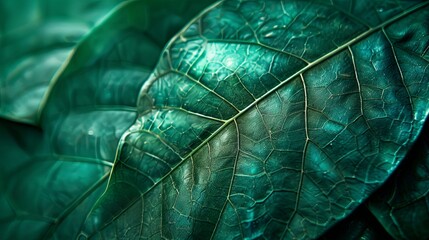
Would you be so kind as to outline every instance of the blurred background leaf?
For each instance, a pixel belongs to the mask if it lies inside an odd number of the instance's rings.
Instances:
[[[17,121],[33,124],[37,123],[37,113],[39,106],[52,78],[84,34],[88,32],[95,23],[122,0],[57,1],[53,0],[39,0],[35,1],[23,0],[12,1],[0,0],[0,116]]]

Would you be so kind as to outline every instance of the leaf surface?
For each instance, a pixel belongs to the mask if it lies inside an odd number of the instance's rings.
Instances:
[[[0,117],[35,125],[39,122],[38,115],[40,104],[50,84],[53,77],[71,53],[73,49],[82,37],[95,23],[99,19],[121,1],[115,0],[101,1],[97,0],[83,1],[64,1],[60,2],[51,0],[35,1],[21,0],[13,1],[1,0],[0,5],[0,82]]]
[[[173,1],[129,1],[116,9],[92,30],[73,50],[73,55],[58,75],[52,80],[45,96],[40,103],[42,111],[38,128],[3,120],[0,123],[1,160],[0,165],[0,230],[6,239],[74,239],[92,206],[106,187],[106,181],[111,169],[119,139],[125,131],[136,119],[137,113],[135,100],[141,86],[147,78],[160,55],[161,48],[175,31],[182,27],[198,11],[208,5],[211,1],[202,1],[192,9],[188,8],[188,0],[176,5]],[[170,16],[153,24],[154,20],[166,15]]]
[[[349,216],[342,220],[337,223],[326,232],[318,239],[323,240],[335,239],[342,240],[352,239],[369,240],[373,240],[382,239],[389,240],[393,239],[386,231],[383,227],[369,210],[365,204],[363,204],[356,208]]]
[[[80,237],[115,238],[270,238],[299,239],[319,237],[339,220],[346,217],[366,200],[389,176],[408,152],[421,130],[429,109],[427,41],[416,29],[427,29],[424,18],[429,15],[428,1],[231,1],[216,4],[197,17],[169,43],[154,71],[142,87],[137,101],[138,119],[122,137],[107,190],[86,221]]]
[[[426,125],[420,137],[400,166],[397,172],[395,172],[382,188],[375,193],[370,199],[369,204],[369,208],[388,232],[397,239],[427,239],[429,236],[429,230],[426,225],[429,221],[429,213],[428,209],[429,203],[429,148],[428,129]]]
[[[38,239],[52,237],[63,239],[69,239],[74,237],[86,215],[105,188],[111,164],[97,159],[80,157],[78,150],[75,156],[60,155],[51,147],[40,129],[7,121],[0,120],[0,150],[2,157],[0,163],[0,230],[4,239]],[[79,132],[74,132],[75,137],[81,136]]]

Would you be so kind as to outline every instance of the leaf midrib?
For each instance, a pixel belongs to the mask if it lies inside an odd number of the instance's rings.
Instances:
[[[349,41],[343,44],[307,65],[300,70],[293,74],[258,98],[253,102],[226,121],[215,131],[193,150],[180,160],[181,161],[168,172],[148,189],[140,194],[140,197],[130,202],[128,206],[120,211],[116,216],[102,226],[98,231],[102,230],[111,224],[116,219],[128,210],[132,206],[143,196],[154,188],[192,156],[216,136],[230,124],[234,122],[238,118],[255,106],[260,102],[281,88],[287,83],[301,74],[336,55],[344,50],[374,33],[410,14],[419,10],[429,5],[429,1],[427,1],[416,5],[397,15],[373,28],[370,28]],[[179,36],[187,30],[190,25],[203,16],[208,12],[208,11],[221,4],[215,4],[196,17],[177,34],[168,44],[165,49],[168,49],[176,41]],[[121,139],[120,143],[119,143],[115,161],[116,162],[121,154],[122,146],[130,132],[125,132]],[[147,82],[141,88],[147,91],[141,91],[141,93],[146,93],[156,78]]]
[[[224,122],[219,128],[208,137],[199,145],[182,159],[183,160],[179,163],[169,172],[166,175],[170,174],[192,155],[194,154],[212,139],[216,136],[231,123],[235,121],[239,117],[248,111],[255,106],[260,102],[278,90],[291,80],[297,77],[313,67],[326,60],[334,56],[344,50],[368,36],[376,32],[386,26],[424,7],[429,4],[429,2],[425,2],[414,7],[376,27],[370,29],[359,35],[350,41],[344,44],[320,58],[312,62],[286,79],[276,86],[258,98],[248,106],[241,110],[235,115],[229,119]],[[141,195],[143,195],[151,190],[156,184],[150,188]],[[159,180],[160,183],[165,177]]]

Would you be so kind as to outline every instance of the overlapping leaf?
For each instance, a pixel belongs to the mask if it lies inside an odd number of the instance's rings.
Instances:
[[[209,2],[135,1],[122,6],[91,32],[76,50],[68,65],[54,81],[41,105],[43,112],[40,121],[42,129],[0,120],[0,231],[5,239],[50,238],[74,238],[93,203],[103,191],[120,136],[137,119],[122,138],[108,189],[82,228],[81,237],[112,238],[316,238],[333,226],[322,238],[387,238],[384,228],[395,238],[424,238],[429,214],[424,209],[427,199],[426,147],[424,138],[420,139],[399,169],[369,201],[370,213],[362,203],[389,175],[409,151],[421,129],[428,112],[428,7],[428,1],[225,1],[213,6],[191,22],[164,50],[160,61],[148,80],[163,46],[177,29]],[[0,92],[2,116],[24,122],[36,123],[35,110],[45,92],[48,79],[36,74],[41,91],[31,91],[21,99],[3,100],[11,91]],[[8,33],[0,41],[20,35],[9,30],[35,17],[30,5],[20,18],[0,23],[1,32]],[[20,69],[29,72],[33,63],[17,60],[2,70],[2,74]],[[18,84],[0,88],[22,90],[26,82],[23,74],[11,74],[6,83],[19,79]],[[13,60],[18,54],[10,45],[1,57]],[[75,9],[70,7],[60,13],[47,9],[52,16],[58,17]],[[59,59],[51,72],[41,71],[50,77],[63,60]],[[2,6],[0,10],[5,19],[12,19]],[[24,41],[13,45],[27,47],[32,45]],[[37,99],[30,104],[22,99]]]
[[[358,239],[373,240],[382,239],[387,240],[391,240],[392,238],[386,231],[364,204],[357,208],[346,218],[340,221],[321,236],[319,239],[323,240],[327,240],[334,239],[339,240]]]
[[[34,124],[38,123],[38,112],[40,104],[49,86],[51,79],[72,51],[74,47],[84,34],[94,25],[96,21],[122,0],[113,0],[101,1],[97,0],[83,1],[57,1],[51,0],[35,1],[21,0],[13,1],[1,0],[0,6],[0,117],[11,119],[16,121]]]
[[[159,53],[173,31],[181,27],[201,9],[208,5],[211,1],[202,1],[192,9],[187,7],[190,3],[184,0],[179,6],[172,1],[131,1],[122,5],[93,30],[74,50],[74,54],[67,66],[52,82],[45,99],[41,104],[44,113],[40,119],[41,129],[1,120],[1,140],[0,214],[0,231],[5,239],[33,239],[46,238],[69,239],[75,238],[90,209],[105,188],[106,181],[112,165],[119,138],[128,127],[136,120],[136,95],[159,57]],[[166,18],[153,24],[154,20],[166,15],[173,18]]]
[[[425,239],[429,238],[429,229],[426,227],[429,222],[429,212],[428,208],[429,204],[429,160],[428,131],[427,126],[407,157],[397,171],[385,185],[371,197],[369,204],[369,208],[383,225],[388,232],[397,239]]]
[[[386,180],[404,157],[419,134],[429,109],[427,35],[426,17],[429,13],[428,1],[235,1],[231,0],[212,7],[191,22],[166,48],[159,63],[139,94],[137,106],[139,117],[122,139],[107,191],[87,220],[80,237],[119,238],[280,238],[291,239],[316,238],[355,209]]]

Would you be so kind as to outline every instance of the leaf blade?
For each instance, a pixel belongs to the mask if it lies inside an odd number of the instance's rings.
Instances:
[[[272,83],[268,82],[268,87],[263,84],[270,80],[260,81],[258,87],[233,85],[236,87],[234,90],[243,88],[262,101],[247,105],[236,114],[226,109],[220,110],[225,106],[215,102],[216,98],[210,93],[220,91],[217,87],[207,87],[203,94],[195,100],[193,98],[198,97],[192,91],[180,93],[180,87],[187,89],[197,88],[196,78],[200,83],[204,81],[204,74],[209,75],[207,63],[202,69],[197,67],[201,59],[214,57],[209,52],[210,44],[204,37],[216,39],[216,34],[226,34],[220,36],[235,40],[234,30],[229,31],[228,27],[238,29],[233,23],[224,26],[221,24],[217,27],[206,23],[207,29],[201,30],[201,24],[204,22],[204,13],[201,19],[198,19],[189,25],[187,30],[175,38],[166,51],[153,75],[143,86],[142,98],[153,98],[153,105],[147,104],[147,111],[154,106],[157,107],[168,106],[183,108],[189,111],[226,120],[223,126],[228,126],[239,119],[244,118],[254,131],[266,134],[261,137],[247,132],[241,139],[250,139],[246,145],[249,148],[250,156],[255,157],[259,153],[250,147],[258,143],[256,148],[264,149],[262,142],[269,139],[268,144],[276,144],[269,129],[263,128],[263,122],[270,120],[257,113],[259,105],[265,102],[274,102],[275,95],[290,94],[285,86],[299,85],[297,82],[302,82],[298,76],[303,75],[306,80],[307,89],[311,92],[305,94],[301,93],[301,100],[296,104],[301,106],[301,109],[305,108],[304,103],[309,102],[305,111],[291,112],[298,116],[297,119],[305,119],[305,113],[311,114],[309,126],[311,130],[309,133],[312,143],[301,143],[289,149],[285,146],[284,151],[294,157],[293,153],[305,152],[297,159],[311,159],[312,156],[324,155],[323,160],[329,161],[330,156],[335,156],[336,149],[346,149],[341,151],[341,155],[334,159],[344,160],[339,167],[322,166],[316,156],[311,164],[298,160],[297,167],[289,167],[292,172],[301,172],[295,179],[304,179],[307,184],[304,191],[298,190],[293,187],[278,190],[293,193],[285,197],[278,197],[284,201],[285,199],[295,199],[291,195],[295,195],[298,200],[294,200],[288,206],[275,205],[290,217],[289,220],[273,220],[274,213],[267,209],[264,211],[264,204],[272,204],[279,200],[272,200],[275,191],[271,189],[271,193],[265,193],[265,197],[258,197],[252,200],[252,196],[261,188],[255,187],[256,192],[247,192],[245,175],[237,177],[237,174],[233,175],[237,185],[233,192],[236,190],[237,196],[249,196],[248,200],[242,198],[235,201],[231,199],[235,194],[231,194],[227,201],[229,206],[241,205],[235,208],[235,214],[242,217],[236,217],[242,223],[234,226],[237,228],[232,231],[242,236],[260,236],[246,235],[253,234],[242,229],[248,229],[251,222],[260,218],[253,218],[247,215],[246,210],[266,219],[260,221],[271,224],[269,227],[266,225],[257,227],[258,229],[270,228],[272,225],[274,229],[267,234],[278,233],[279,226],[283,225],[283,231],[277,237],[293,238],[293,237],[315,237],[324,231],[324,228],[333,224],[335,219],[344,217],[387,178],[397,164],[404,157],[407,150],[416,137],[426,117],[415,119],[412,102],[401,109],[395,109],[403,104],[403,100],[411,101],[411,97],[416,98],[415,92],[407,93],[406,82],[402,81],[399,74],[392,73],[392,77],[383,76],[381,71],[366,70],[365,85],[371,84],[375,78],[367,72],[374,73],[383,80],[374,83],[379,84],[379,89],[388,89],[386,96],[370,91],[356,90],[360,85],[356,83],[356,63],[352,62],[357,59],[361,61],[359,66],[364,66],[363,62],[371,63],[365,52],[370,48],[382,55],[386,49],[392,48],[388,40],[384,38],[382,29],[416,11],[417,13],[427,5],[427,2],[417,4],[416,7],[389,18],[376,27],[363,31],[359,35],[355,32],[347,37],[340,47],[332,50],[332,45],[328,46],[328,52],[320,53],[322,57],[317,58],[317,53],[303,53],[310,61],[314,61],[286,78],[286,80],[275,86],[275,76]],[[100,225],[94,224],[90,216],[83,235],[91,236],[91,233],[104,228],[114,227],[116,218],[123,218],[128,209],[122,204],[137,201],[143,204],[146,202],[144,196],[155,190],[163,199],[149,201],[161,201],[163,204],[164,213],[157,217],[163,221],[163,219],[175,219],[170,221],[185,221],[183,218],[188,215],[195,223],[199,222],[199,217],[203,218],[203,215],[183,214],[181,217],[174,214],[178,211],[174,208],[173,200],[166,200],[172,193],[161,193],[157,190],[173,183],[166,184],[175,171],[180,172],[188,162],[191,161],[192,154],[198,153],[198,150],[205,148],[206,144],[217,138],[216,134],[222,132],[221,127],[218,130],[209,130],[210,136],[203,141],[197,137],[194,140],[201,143],[184,157],[182,153],[180,158],[168,159],[176,165],[166,170],[158,168],[157,177],[161,173],[161,177],[150,186],[144,183],[128,200],[125,195],[123,199],[116,199],[121,202],[121,207],[113,208],[114,215],[103,216],[103,208],[109,209],[109,203],[96,209],[93,218],[105,222]],[[119,155],[116,166],[120,166],[126,162],[129,167],[127,169],[118,167],[111,177],[112,185],[116,182],[144,182],[143,178],[132,176],[135,171],[131,169],[138,169],[140,173],[151,175],[154,170],[149,170],[147,166],[142,166],[142,162],[150,163],[153,160],[145,158],[145,154],[154,154],[149,142],[149,147],[143,147],[141,141],[130,137],[127,144],[127,137],[124,137],[125,144],[120,147],[126,149],[124,155]],[[296,214],[297,209],[289,209],[288,206],[298,206],[302,204],[298,201],[301,198],[298,192],[304,192],[303,196],[309,199],[314,195],[326,195],[323,203],[328,203],[330,207],[327,210],[321,206],[308,211],[300,210],[300,214]],[[234,1],[221,3],[220,7],[211,9],[212,11],[206,12],[208,15],[212,14],[213,19],[221,19],[219,16],[235,15],[231,12],[241,9],[238,6],[256,2],[239,3]],[[157,121],[155,114],[148,114],[143,110],[141,119],[131,129],[149,130],[146,127],[156,122],[163,122],[163,119],[172,119],[172,117],[160,117]],[[341,189],[333,195],[338,197],[335,201],[327,197],[333,189],[320,189],[312,194],[308,192],[320,184],[321,186],[335,186],[339,183]],[[223,63],[218,69],[227,69],[228,66],[235,70],[237,75],[238,67],[221,57],[212,61]],[[290,129],[299,132],[297,139],[306,139],[303,123],[297,123]],[[377,111],[373,112],[369,106],[376,107],[384,101],[389,103],[386,115]],[[326,170],[341,169],[333,179],[323,180]],[[385,125],[391,126],[396,124],[391,120],[398,119],[397,131],[391,134]],[[169,76],[170,69],[179,71],[191,77],[183,77],[172,74]],[[189,236],[194,236],[192,223],[188,222],[186,226]],[[357,94],[361,92],[365,93],[364,101],[366,101],[365,113],[362,113],[362,95]],[[180,228],[172,224],[165,227],[179,234],[177,229]],[[188,200],[185,197],[181,201],[189,203],[191,207],[199,204]],[[311,209],[308,199],[300,209]],[[341,106],[341,101],[347,103],[343,111],[334,108]],[[198,105],[197,99],[207,104],[207,108]],[[254,34],[243,35],[254,42]],[[386,83],[392,84],[393,80],[394,90],[386,88]],[[363,116],[368,116],[370,124],[365,127],[365,120]],[[130,145],[136,151],[142,152],[141,155],[127,149]],[[318,79],[322,75],[327,75],[323,80],[328,80],[326,84]],[[386,61],[398,62],[394,58],[394,53]],[[322,69],[336,69],[343,70],[344,72],[327,71]],[[273,110],[266,110],[266,116],[273,115]],[[259,117],[259,125],[250,123]],[[381,63],[381,66],[391,66],[390,62]],[[421,93],[422,99],[427,99],[427,93]],[[305,221],[306,227],[295,225]],[[370,164],[364,164],[360,158],[366,159]],[[344,22],[341,14],[337,22]],[[304,94],[311,100],[302,100]],[[380,166],[371,170],[371,164]],[[341,196],[342,191],[349,194],[349,196]],[[334,142],[336,145],[333,149],[328,149]],[[267,2],[267,5],[276,6],[273,2]],[[399,92],[398,97],[394,97],[395,90]],[[224,29],[221,31],[213,31],[213,28]],[[185,192],[190,190],[184,187],[180,189]],[[225,43],[224,48],[230,47],[231,44]],[[176,124],[170,123],[170,127],[174,129]],[[278,143],[287,143],[288,140],[279,141]],[[201,32],[208,31],[208,37]],[[372,99],[372,93],[379,98]],[[424,76],[424,72],[419,72],[419,76]],[[314,214],[314,212],[325,212],[322,214]],[[279,132],[288,132],[285,128]],[[183,146],[174,146],[180,150]],[[197,92],[204,92],[200,87]],[[372,128],[373,133],[366,133]],[[271,182],[262,178],[260,181]],[[252,209],[260,203],[259,208]],[[259,91],[265,88],[265,93]],[[162,124],[156,126],[162,129]],[[207,156],[201,159],[211,159]],[[119,195],[120,189],[114,195]],[[169,232],[164,232],[168,238]],[[262,231],[254,234],[264,234]],[[325,136],[322,136],[319,132],[323,132]],[[248,81],[257,81],[255,78]],[[237,42],[243,44],[241,39]],[[377,43],[383,47],[378,48]],[[222,75],[216,77],[223,79]],[[350,108],[354,110],[349,114]],[[350,85],[353,80],[355,85]],[[301,6],[306,10],[307,6]],[[233,18],[224,21],[232,21]],[[204,36],[198,40],[198,36]],[[356,56],[356,52],[362,55]],[[419,108],[422,111],[427,108]],[[273,152],[266,155],[271,156]],[[338,177],[341,179],[333,181]],[[229,181],[220,179],[218,181]],[[309,172],[304,176],[305,171]],[[333,211],[327,214],[326,211]],[[308,48],[298,48],[298,49],[308,49]],[[400,72],[400,68],[395,71]],[[177,136],[178,133],[171,134]],[[244,128],[246,123],[241,126]],[[174,81],[178,82],[176,86]],[[403,111],[408,114],[402,114]],[[159,146],[155,144],[152,147]],[[322,150],[328,151],[328,154]],[[209,223],[218,226],[212,222]],[[353,101],[359,102],[354,104]],[[215,105],[211,106],[214,101]],[[299,215],[304,214],[305,217]]]

